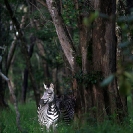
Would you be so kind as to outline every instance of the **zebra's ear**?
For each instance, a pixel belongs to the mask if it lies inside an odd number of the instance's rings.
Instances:
[[[54,86],[51,82],[50,87],[50,88],[54,89]]]
[[[48,89],[46,85],[43,83],[44,87],[44,89],[48,90],[46,89]]]

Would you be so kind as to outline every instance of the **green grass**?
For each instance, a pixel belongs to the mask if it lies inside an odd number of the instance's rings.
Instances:
[[[23,127],[24,132],[33,133],[40,133],[40,127],[37,120],[37,115],[36,106],[34,102],[29,103],[24,105],[19,105],[20,118],[20,122],[22,129]],[[19,132],[16,126],[16,113],[15,113],[13,105],[10,105],[10,110],[5,110],[1,112],[0,113],[1,113],[0,118],[0,133],[19,133]]]
[[[96,124],[88,123],[81,127],[80,129],[73,125],[69,126],[65,126],[61,123],[58,127],[58,133],[133,133],[133,113],[131,113],[129,118],[126,118],[123,124],[124,125],[119,125],[110,121],[107,120],[100,124]],[[40,125],[38,123],[37,119],[37,115],[36,106],[34,102],[31,102],[24,105],[20,105],[19,103],[19,108],[21,121],[21,125],[23,129],[23,133],[42,133]],[[13,105],[10,105],[10,110],[5,110],[0,112],[0,133],[19,133],[19,132],[16,126],[16,116]],[[133,112],[132,110],[131,112]],[[44,132],[46,132],[45,130]]]

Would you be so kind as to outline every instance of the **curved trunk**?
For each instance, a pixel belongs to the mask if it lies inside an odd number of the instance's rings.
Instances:
[[[75,69],[76,61],[75,63],[75,58],[74,53],[75,55],[75,49],[72,41],[71,38],[68,33],[66,29],[60,14],[59,13],[56,6],[55,7],[56,3],[53,1],[55,0],[46,0],[48,8],[48,9],[53,20],[54,25],[56,29],[56,32],[58,36],[60,43],[62,47],[63,52],[64,52],[66,59],[67,57],[67,61],[68,61],[71,68],[72,73],[74,73]]]

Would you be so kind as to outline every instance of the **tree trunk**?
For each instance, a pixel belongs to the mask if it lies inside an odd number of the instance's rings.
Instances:
[[[97,0],[99,1],[93,1],[94,7],[95,10],[99,10],[100,12],[105,14],[109,16],[108,19],[103,18],[99,16],[95,21],[94,21],[92,42],[93,46],[92,45],[93,53],[93,67],[90,68],[87,63],[87,44],[88,31],[84,25],[82,25],[83,19],[84,18],[81,18],[80,25],[79,23],[80,39],[80,48],[82,56],[82,68],[83,74],[85,74],[89,71],[93,71],[96,73],[100,71],[101,75],[99,76],[107,77],[111,74],[116,72],[116,49],[115,28],[115,7],[116,1],[114,0],[105,0],[103,3],[102,0]],[[78,87],[77,81],[75,78],[73,81],[73,88],[75,88],[75,92],[77,92],[73,94],[76,96],[77,112],[77,113],[80,119],[82,113],[86,112],[90,109],[90,114],[98,120],[96,121],[103,121],[106,116],[110,116],[114,114],[114,113],[118,114],[118,119],[121,119],[123,114],[125,113],[124,107],[123,103],[126,103],[126,101],[122,103],[122,100],[119,94],[119,92],[117,88],[117,84],[116,79],[107,87],[103,89],[99,85],[100,81],[97,81],[97,83],[93,85],[90,85],[87,89],[83,86],[85,85],[79,86]],[[76,55],[74,46],[69,35],[66,30],[62,19],[61,16],[58,11],[56,6],[56,2],[52,0],[46,0],[48,8],[54,23],[58,37],[64,53],[72,71],[72,75],[74,76],[74,74],[78,72],[77,65],[76,67],[77,64],[75,60]],[[77,10],[79,5],[76,2],[76,8]],[[83,17],[82,11],[79,17]],[[122,113],[119,112],[119,110],[122,110]],[[91,70],[87,70],[87,68],[91,69]],[[88,98],[87,95],[91,95]],[[96,109],[92,109],[93,106]]]
[[[61,46],[67,61],[69,63],[71,72],[72,72],[72,77],[73,77],[76,75],[74,74],[78,72],[78,66],[76,62],[76,57],[77,55],[75,47],[71,39],[70,35],[66,29],[66,28],[60,13],[59,13],[57,9],[58,9],[56,5],[57,3],[53,0],[46,0],[47,6],[53,21],[54,25],[56,29],[56,32],[58,36]],[[75,78],[72,81],[72,83],[73,93],[76,98],[76,115],[79,119],[82,113],[83,102],[82,101],[83,97],[82,92],[82,88],[79,88],[77,82]]]
[[[2,57],[3,49],[2,49],[4,45],[4,41],[3,43],[4,38],[2,34],[5,31],[2,31],[3,27],[2,29],[2,22],[1,18],[3,17],[1,15],[2,9],[0,5],[0,41],[1,43],[0,48],[1,46],[0,51],[0,71],[2,71]],[[5,90],[3,84],[4,83],[1,76],[0,77],[0,109],[7,107],[7,105],[4,100],[5,92]]]
[[[5,103],[4,98],[4,93],[5,95],[4,90],[4,89],[2,85],[3,84],[2,81],[2,77],[0,77],[0,109],[2,109],[6,107],[7,107],[9,106]]]
[[[23,80],[22,87],[22,91],[21,95],[22,93],[21,98],[21,102],[24,103],[26,102],[26,96],[28,84],[28,70],[29,69],[25,68],[23,74]]]
[[[55,0],[46,0],[48,8],[48,9],[53,20],[54,25],[56,29],[56,32],[58,36],[60,43],[62,47],[63,52],[64,52],[66,59],[67,57],[67,61],[68,61],[71,68],[71,70],[74,74],[75,69],[76,61],[75,63],[75,58],[74,53],[75,55],[75,50],[76,50],[73,44],[70,36],[69,35],[69,34],[66,29],[60,14],[59,13],[56,6],[56,2],[53,1]]]
[[[38,50],[39,55],[41,56],[42,64],[44,72],[44,77],[49,78],[50,78],[50,73],[48,67],[48,65],[44,57],[45,57],[45,51],[43,46],[43,42],[41,40],[37,39],[36,38],[36,43]]]
[[[116,72],[116,47],[115,28],[115,14],[116,8],[115,10],[116,2],[115,0],[107,0],[103,1],[101,0],[97,0],[99,1],[94,1],[94,8],[95,10],[99,10],[99,12],[103,13],[106,15],[108,15],[108,19],[103,18],[99,16],[95,21],[94,23],[93,34],[93,65],[94,71],[99,71],[99,69],[102,73],[102,76],[106,78],[107,77],[111,74]],[[94,103],[93,101],[95,108],[96,106],[97,110],[94,114],[97,119],[97,121],[99,121],[103,120],[106,116],[106,115],[110,116],[114,114],[115,112],[117,115],[119,120],[120,120],[125,116],[121,114],[125,114],[124,106],[126,106],[122,104],[121,98],[118,91],[116,79],[107,87],[105,88],[100,88],[99,83],[93,85],[93,92],[94,96],[93,97]],[[121,109],[121,113],[120,111]]]
[[[22,90],[22,100],[21,98],[22,103],[25,103],[26,101],[26,96],[28,84],[28,76],[29,74],[27,66],[24,71],[23,79]],[[30,40],[30,44],[28,52],[30,59],[32,56],[34,47],[36,38],[35,37],[34,35],[31,35]]]
[[[83,3],[76,1],[78,0],[74,0],[75,5],[75,9],[79,11],[78,21],[79,35],[79,46],[78,55],[82,56],[81,57],[81,63],[82,65],[80,69],[82,70],[82,74],[83,74],[82,79],[83,80],[81,85],[78,84],[79,90],[80,99],[81,101],[77,103],[80,105],[79,108],[80,112],[78,113],[78,117],[79,117],[81,122],[84,123],[86,119],[85,117],[84,119],[83,116],[84,112],[85,114],[84,116],[86,117],[86,114],[89,117],[93,116],[91,115],[89,110],[92,106],[92,98],[91,85],[88,84],[85,78],[83,78],[83,76],[84,76],[89,74],[91,66],[89,63],[88,54],[88,47],[93,44],[89,44],[91,38],[90,37],[92,30],[90,26],[91,26],[91,24],[87,25],[84,23],[84,19],[85,19],[89,18],[90,10],[87,8],[85,8],[89,6],[88,5],[87,1],[81,2]],[[89,111],[89,116],[88,114]],[[89,54],[91,54],[90,52]]]
[[[15,50],[17,45],[17,40],[15,36],[14,39],[12,43],[8,54],[7,61],[7,66],[6,64],[7,68],[7,75],[12,61],[12,59],[14,55]]]

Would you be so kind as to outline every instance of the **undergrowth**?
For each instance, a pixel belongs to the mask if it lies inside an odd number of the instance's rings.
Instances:
[[[60,123],[57,129],[57,132],[60,133],[133,133],[133,115],[132,111],[130,111],[129,117],[125,119],[124,123],[121,125],[111,122],[113,121],[105,120],[104,122],[97,124],[87,123],[83,125],[83,126],[79,128],[76,126],[74,126],[79,124],[74,124],[67,126],[62,123]],[[47,132],[45,131],[42,132],[40,125],[38,123],[37,119],[37,115],[36,106],[34,102],[31,102],[24,105],[19,104],[20,118],[21,125],[23,129],[23,133],[40,133]],[[17,128],[16,123],[16,116],[13,105],[10,105],[9,103],[10,109],[6,110],[0,111],[0,133],[20,133]],[[132,110],[131,108],[131,104],[129,109]]]

